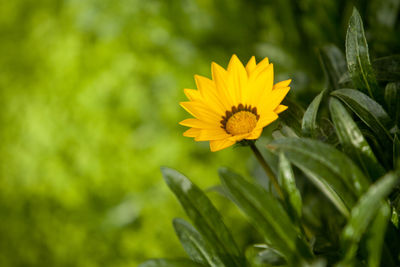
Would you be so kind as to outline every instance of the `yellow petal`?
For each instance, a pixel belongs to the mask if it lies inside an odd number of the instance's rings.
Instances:
[[[231,107],[235,105],[235,104],[232,97],[232,93],[228,85],[228,79],[226,70],[214,62],[212,64],[212,75],[218,94],[221,98],[220,101],[225,104],[224,105],[226,109],[226,110],[230,110]]]
[[[234,135],[230,137],[229,136],[229,140],[237,142],[247,138],[251,133],[244,133],[246,134]]]
[[[216,125],[211,123],[202,121],[198,119],[193,118],[189,118],[184,120],[179,123],[181,125],[189,127],[205,129],[212,129],[216,128]]]
[[[198,75],[194,76],[197,87],[205,102],[209,104],[211,108],[212,108],[217,112],[224,113],[226,109],[227,110],[223,103],[221,102],[221,98],[218,93],[215,84],[215,82],[205,77]]]
[[[216,123],[220,121],[222,118],[222,116],[217,114],[204,104],[200,102],[194,102],[190,101],[192,102],[180,102],[180,105],[188,112],[195,117],[201,120],[212,123]]]
[[[266,112],[260,115],[260,117],[255,128],[256,129],[261,129],[263,128],[274,121],[278,118],[278,116],[275,112],[271,111],[270,112]]]
[[[250,74],[256,67],[256,61],[254,56],[252,56],[250,60],[248,62],[246,66],[247,75],[250,76]]]
[[[200,133],[201,130],[197,128],[191,128],[187,130],[183,133],[183,136],[188,137],[197,137]]]
[[[281,88],[273,90],[270,94],[266,95],[263,96],[257,107],[260,107],[259,112],[260,110],[260,115],[264,112],[268,112],[276,109],[290,90],[290,87],[284,87],[286,88]]]
[[[262,60],[262,61],[258,63],[252,72],[251,72],[249,77],[254,76],[255,78],[262,72],[267,68],[268,68],[270,64],[269,63],[269,59],[267,57]]]
[[[276,83],[273,87],[273,90],[281,88],[288,87],[292,80],[290,79]]]
[[[277,114],[278,114],[286,110],[288,107],[284,105],[280,105],[273,111]]]
[[[243,101],[242,98],[242,92],[246,90],[247,82],[247,77],[248,79],[247,73],[243,65],[236,55],[234,54],[231,58],[231,59],[228,65],[228,80],[229,88],[231,92],[232,100],[233,100],[235,105],[237,105]]]
[[[245,138],[249,140],[254,140],[259,138],[263,130],[263,128],[259,128],[261,129],[254,129],[251,134],[247,137]]]
[[[272,90],[273,84],[273,77],[274,73],[273,70],[273,66],[271,63],[264,71],[260,73],[257,77],[253,76],[249,79],[249,93],[248,91],[249,96],[248,103],[254,106],[257,106],[260,101],[264,96],[269,94]]]
[[[210,141],[210,150],[213,152],[215,152],[223,149],[233,145],[234,143],[235,145],[235,141],[233,141],[226,139],[222,139],[224,140],[214,140]]]
[[[192,101],[197,100],[201,100],[201,96],[199,91],[198,90],[190,89],[184,89],[184,92],[187,98]]]
[[[195,139],[197,141],[201,141],[218,140],[225,139],[229,137],[230,137],[230,135],[226,133],[226,131],[219,127],[220,128],[210,129],[202,129]]]

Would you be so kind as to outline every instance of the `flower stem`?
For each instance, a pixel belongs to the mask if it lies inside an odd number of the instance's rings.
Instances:
[[[276,177],[271,169],[260,152],[256,146],[254,142],[249,145],[258,161],[261,165],[267,175],[274,186],[277,193],[278,193],[279,197],[283,199],[283,194]]]

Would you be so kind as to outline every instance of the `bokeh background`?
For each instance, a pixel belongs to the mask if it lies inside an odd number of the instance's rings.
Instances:
[[[387,29],[392,29],[398,19],[399,1],[291,0],[268,1],[256,0],[24,0],[0,1],[0,266],[135,266],[146,258],[184,256],[171,225],[171,219],[184,215],[177,202],[164,184],[159,169],[163,165],[175,168],[186,174],[204,190],[218,183],[217,166],[231,166],[244,175],[253,175],[255,162],[246,148],[230,148],[217,153],[210,153],[207,143],[197,143],[181,136],[184,128],[177,123],[188,116],[177,104],[185,100],[182,88],[195,88],[193,74],[199,74],[210,77],[210,64],[213,60],[225,67],[234,52],[245,62],[254,54],[259,61],[267,55],[274,64],[276,81],[293,78],[290,97],[306,105],[325,85],[318,57],[318,47],[333,42],[343,51],[347,20],[355,4],[363,17],[373,58],[399,49],[399,38],[394,38]],[[252,237],[236,209],[216,193],[210,192],[210,196],[224,214],[227,224],[232,227],[241,246],[245,246]]]

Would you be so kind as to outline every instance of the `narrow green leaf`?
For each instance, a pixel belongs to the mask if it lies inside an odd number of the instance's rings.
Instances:
[[[242,266],[242,261],[241,254],[230,232],[225,225],[220,214],[219,213],[205,194],[185,176],[178,172],[172,169],[163,167],[161,170],[167,184],[177,197],[185,211],[200,233],[220,256],[226,266]]]
[[[387,197],[399,180],[399,174],[391,172],[387,174],[370,187],[366,193],[361,197],[356,205],[351,211],[351,215],[342,233],[342,246],[345,254],[344,261],[352,260],[356,254],[359,243],[368,226],[375,217],[379,209],[385,204],[384,199]]]
[[[302,122],[302,132],[307,136],[311,136],[315,135],[317,128],[316,120],[319,107],[320,104],[322,99],[326,92],[326,90],[323,90],[322,92],[317,95],[308,107],[305,113],[304,114]]]
[[[387,110],[391,117],[395,123],[399,124],[400,116],[400,82],[396,82],[398,83],[388,83],[385,89],[385,101],[387,106]],[[400,124],[396,126],[400,127]]]
[[[225,266],[222,261],[218,255],[213,249],[203,238],[200,234],[194,227],[184,220],[179,218],[173,219],[173,225],[177,235],[182,245],[186,252],[193,261],[203,264],[207,266],[216,267]]]
[[[355,7],[349,22],[346,38],[346,56],[348,69],[351,77],[356,88],[366,93],[373,98],[381,100],[382,93],[380,91],[370,62],[367,42],[365,37],[362,20],[359,13]]]
[[[202,265],[186,259],[151,259],[139,265],[138,267],[205,267],[205,265]]]
[[[336,132],[345,151],[354,159],[370,177],[373,180],[375,180],[384,174],[385,170],[383,168],[378,162],[372,150],[362,134],[360,130],[344,106],[337,99],[331,98],[329,102],[330,113],[335,126]]]
[[[369,267],[378,267],[380,266],[382,250],[384,247],[384,240],[386,229],[390,216],[390,206],[386,203],[380,207],[376,216],[371,223],[367,233],[366,246],[367,246],[368,258],[367,262]]]
[[[288,261],[293,260],[293,256],[298,257],[311,258],[311,253],[307,244],[304,240],[299,238],[301,234],[297,227],[291,221],[285,210],[280,203],[272,194],[261,187],[250,183],[246,181],[240,176],[222,167],[219,172],[222,183],[228,190],[234,201],[247,216],[250,221],[255,227],[264,237],[267,243],[273,248],[286,257]]]
[[[278,253],[267,245],[265,244],[255,244],[257,245],[252,245],[246,249],[246,258],[249,263],[250,263],[249,267],[254,267],[275,266],[281,266],[286,264],[286,262],[284,258]]]
[[[350,209],[354,206],[358,196],[365,192],[368,187],[369,183],[367,179],[356,165],[343,153],[339,151],[332,146],[318,141],[304,138],[287,138],[274,141],[267,146],[271,149],[275,149],[279,151],[283,151],[288,160],[301,169],[306,175],[331,201],[343,215],[347,217]]]
[[[343,54],[337,46],[330,44],[326,45],[319,49],[319,55],[322,66],[327,77],[329,83],[329,87],[331,90],[335,90],[339,89],[339,80],[347,70],[346,67],[346,62]]]
[[[338,98],[343,102],[365,123],[374,133],[376,137],[384,147],[386,149],[391,150],[392,138],[390,133],[388,129],[390,129],[392,123],[390,118],[382,106],[372,99],[366,95],[356,90],[350,89],[341,89],[333,92],[330,94]]]
[[[375,59],[372,64],[376,74],[377,80],[382,81],[386,81],[392,82],[399,81],[400,79],[400,55],[392,55],[394,56],[389,56]]]
[[[288,209],[289,213],[296,223],[300,219],[302,215],[302,201],[300,193],[297,188],[295,181],[294,175],[290,163],[286,158],[283,153],[280,153],[279,172],[279,180],[284,196],[285,203]]]

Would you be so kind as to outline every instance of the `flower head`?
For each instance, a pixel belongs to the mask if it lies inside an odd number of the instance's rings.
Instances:
[[[290,89],[289,85],[292,80],[288,80],[273,84],[273,67],[267,57],[257,64],[254,55],[244,67],[236,55],[233,54],[226,70],[214,62],[212,64],[212,80],[195,74],[195,79],[198,90],[190,89],[184,89],[185,94],[190,101],[180,103],[185,110],[195,117],[184,120],[179,124],[192,128],[184,132],[183,136],[192,137],[197,141],[210,141],[210,151],[217,151],[230,146],[241,140],[253,140],[258,139],[262,132],[263,128],[277,119],[279,113],[287,109],[287,106],[279,105]]]

